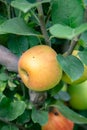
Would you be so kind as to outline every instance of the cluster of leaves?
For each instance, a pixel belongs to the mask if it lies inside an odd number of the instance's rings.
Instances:
[[[0,0],[1,7],[0,10],[0,44],[5,46],[9,49],[15,54],[19,57],[25,51],[29,48],[36,45],[41,44],[45,44],[44,36],[41,31],[41,22],[39,18],[41,14],[36,9],[42,4],[44,15],[45,21],[45,25],[44,29],[48,30],[49,38],[51,42],[51,46],[59,53],[61,53],[57,58],[64,72],[73,80],[77,79],[83,74],[84,68],[83,63],[87,65],[86,55],[87,55],[87,27],[85,12],[86,11],[87,1],[85,0],[45,0],[41,1],[29,0]],[[27,130],[40,129],[40,126],[46,123],[48,119],[48,114],[47,109],[50,106],[54,106],[58,108],[63,115],[73,121],[77,124],[87,124],[87,118],[83,117],[67,107],[62,102],[68,101],[70,97],[67,93],[61,90],[64,85],[62,82],[57,86],[53,89],[48,91],[48,97],[38,111],[29,101],[29,94],[27,88],[25,88],[23,84],[19,78],[17,74],[7,72],[1,65],[0,72],[0,129],[3,130]],[[82,50],[79,54],[81,60],[75,57],[70,55],[65,57],[61,54],[65,51],[67,47],[72,47],[73,40],[77,44],[76,49]],[[73,72],[74,69],[74,74]]]

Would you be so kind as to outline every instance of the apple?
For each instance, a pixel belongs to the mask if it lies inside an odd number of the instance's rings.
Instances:
[[[49,110],[48,118],[48,122],[44,125],[42,126],[42,130],[73,130],[74,126],[74,123],[65,117],[55,108],[53,108],[50,112]]]
[[[84,67],[84,71],[81,77],[78,79],[74,81],[72,81],[69,77],[69,76],[64,73],[62,77],[62,80],[67,83],[70,84],[77,84],[85,81],[86,79],[87,81],[87,66],[85,64]],[[74,50],[72,54],[73,55],[79,58],[78,53],[79,51],[78,50]]]
[[[73,85],[69,86],[67,90],[70,95],[71,99],[70,97],[69,105],[73,108],[79,110],[87,110],[87,80],[79,84],[75,85]]]
[[[46,45],[38,45],[36,46],[35,46],[31,48],[22,54],[22,55],[19,60],[18,65],[18,71],[21,78],[25,85],[26,86],[32,90],[37,91],[43,91],[48,90],[54,87],[59,83],[62,77],[62,70],[58,62],[56,57],[57,55],[57,53],[50,47]]]

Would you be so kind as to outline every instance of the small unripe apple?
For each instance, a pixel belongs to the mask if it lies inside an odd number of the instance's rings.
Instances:
[[[81,77],[78,79],[74,81],[72,81],[69,77],[69,76],[64,73],[62,77],[62,80],[69,84],[77,84],[85,81],[86,79],[87,81],[87,67],[84,63],[84,71]],[[73,55],[79,58],[79,56],[77,55],[79,51],[78,50],[74,50],[72,54]]]
[[[70,97],[69,105],[73,108],[79,110],[87,110],[87,80],[79,84],[75,85],[73,85],[69,86],[67,90],[70,95],[71,99]]]
[[[39,91],[44,91],[52,88],[60,82],[62,75],[62,70],[58,62],[56,57],[57,55],[57,53],[50,47],[46,45],[39,45],[35,46],[31,48],[22,54],[22,55],[19,60],[18,64],[18,68],[19,74],[22,80],[26,86],[32,90]]]
[[[53,108],[53,110],[49,112],[48,118],[48,122],[44,125],[42,126],[42,130],[73,130],[74,126],[74,123],[68,119],[63,116],[56,108]]]

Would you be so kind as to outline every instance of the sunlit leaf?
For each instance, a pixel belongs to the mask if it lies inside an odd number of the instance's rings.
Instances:
[[[16,18],[18,17],[14,18],[13,18],[6,21],[0,25],[0,34],[4,34],[9,33],[21,35],[29,35],[27,36],[32,35],[36,36],[35,32],[32,30],[34,29],[32,29],[26,25],[26,24],[22,18]]]
[[[37,2],[31,3],[25,0],[15,0],[11,2],[11,5],[16,8],[24,12],[25,13],[29,11],[31,9],[38,6],[39,5],[43,3],[46,3],[51,1],[49,0],[44,0],[41,2]]]
[[[70,39],[70,40],[75,37],[79,35],[85,31],[87,30],[87,23],[85,23],[81,25],[80,26],[75,28],[71,28],[71,27],[60,24],[56,24],[49,28],[50,33],[54,36],[52,37],[55,37],[65,39]]]

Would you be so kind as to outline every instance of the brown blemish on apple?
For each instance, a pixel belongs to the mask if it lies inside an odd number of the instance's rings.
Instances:
[[[32,57],[35,58],[35,56]]]
[[[54,112],[54,115],[57,116],[60,114],[58,112]]]

